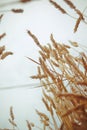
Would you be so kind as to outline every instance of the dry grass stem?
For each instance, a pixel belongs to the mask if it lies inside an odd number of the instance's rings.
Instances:
[[[40,65],[40,63],[36,61],[29,57],[27,57],[28,59],[39,65]]]

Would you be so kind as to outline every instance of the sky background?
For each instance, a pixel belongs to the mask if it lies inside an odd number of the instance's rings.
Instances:
[[[75,27],[76,20],[66,15],[62,14],[57,9],[52,6],[48,0],[33,0],[30,2],[25,4],[21,3],[15,3],[14,2],[16,0],[0,0],[0,14],[4,14],[4,15],[1,22],[0,23],[0,34],[1,34],[6,31],[6,37],[0,41],[0,46],[4,45],[6,46],[6,50],[12,51],[14,53],[12,56],[8,56],[5,60],[1,61],[0,62],[0,88],[19,86],[25,86],[23,87],[29,86],[30,88],[36,85],[32,85],[35,84],[39,84],[39,80],[32,80],[29,76],[36,74],[37,70],[37,65],[31,61],[30,61],[25,57],[30,57],[35,60],[38,61],[39,54],[38,52],[38,48],[34,42],[31,37],[28,36],[27,31],[28,30],[29,30],[36,35],[39,40],[41,44],[46,45],[47,43],[51,43],[50,40],[50,34],[52,33],[56,41],[63,43],[69,44],[68,40],[76,41],[77,42],[82,46],[86,46],[87,40],[87,26],[85,23],[81,22],[79,26],[77,33],[73,33],[74,25]],[[10,106],[13,106],[15,114],[21,130],[24,130],[25,126],[24,120],[28,119],[32,121],[37,121],[37,116],[35,113],[35,109],[37,108],[43,111],[44,109],[40,100],[42,96],[41,89],[42,88],[36,89],[29,89],[21,88],[23,89],[5,90],[0,90],[0,116],[1,114],[0,122],[1,126],[0,127],[8,127],[8,123],[7,121],[9,117],[9,110]],[[84,0],[73,0],[73,2],[76,6],[78,8],[82,11],[87,7],[87,0],[83,1]],[[54,0],[57,2],[63,7],[67,10],[68,13],[77,18],[78,17],[73,10],[72,10],[65,4],[63,0]],[[16,8],[14,9],[21,8],[25,11],[21,14],[15,14],[9,11],[9,10],[13,8]],[[85,15],[87,14],[87,11],[84,11]],[[10,2],[12,3],[13,1],[14,4],[10,4]],[[28,84],[32,84],[31,86]],[[6,9],[6,12],[2,12],[5,11]],[[79,47],[78,52],[80,49]]]

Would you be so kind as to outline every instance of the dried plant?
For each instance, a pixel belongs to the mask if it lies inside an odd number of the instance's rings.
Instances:
[[[77,48],[79,45],[77,42],[69,41],[70,45],[58,43],[54,38],[52,33],[50,36],[51,44],[47,44],[46,46],[41,45],[41,44],[38,39],[31,31],[27,30],[28,35],[32,38],[40,50],[39,52],[40,56],[37,62],[33,59],[28,57],[27,58],[38,65],[37,68],[37,74],[30,77],[34,79],[39,79],[41,83],[41,85],[37,87],[42,87],[42,92],[43,96],[42,97],[42,101],[47,111],[47,113],[42,112],[36,109],[36,113],[38,114],[40,118],[40,122],[44,125],[43,126],[42,128],[40,128],[33,123],[27,120],[26,121],[26,125],[28,130],[31,130],[37,128],[40,130],[86,130],[87,128],[87,56],[85,52],[78,53],[78,56],[75,56],[70,53],[70,51],[72,48],[72,46]],[[74,32],[76,32],[78,28],[81,21],[85,22],[86,24],[85,17],[82,12],[78,9],[76,7],[70,0],[64,0],[65,3],[78,14],[78,17],[74,28]],[[1,129],[0,130],[17,130],[19,129],[17,124],[15,121],[15,117],[13,112],[13,108],[11,105],[10,110],[10,117],[8,120],[10,124],[12,127],[11,129],[7,128]],[[1,46],[0,49],[0,60],[1,60],[5,59],[8,55],[12,55],[14,53],[7,51],[5,51],[5,46]],[[59,5],[59,4],[52,0],[49,0],[51,4],[52,4],[62,13],[70,16],[68,12]],[[11,11],[14,13],[22,13],[24,9],[12,9],[7,11]],[[7,34],[5,33],[4,33],[0,35],[0,41]],[[23,3],[27,2],[32,0],[20,0],[18,1]],[[3,15],[2,13],[0,16],[0,20],[2,19]]]
[[[38,43],[40,44],[37,44],[36,36],[29,31],[28,32],[30,33],[28,33],[33,39],[36,44],[40,48],[40,52],[39,63],[37,68],[39,68],[38,73],[36,76],[32,77],[33,78],[40,79],[42,86],[45,86],[42,89],[43,95],[42,100],[48,112],[49,114],[50,112],[51,119],[47,114],[37,111],[36,111],[40,118],[41,123],[43,123],[43,130],[51,130],[49,129],[56,130],[84,130],[82,129],[86,130],[87,128],[87,122],[86,124],[87,118],[87,66],[86,61],[87,63],[87,57],[85,53],[78,53],[80,54],[76,57],[70,54],[70,49],[72,49],[72,47],[64,44],[57,43],[54,38],[52,34],[51,34],[50,38],[52,43],[52,45],[42,46],[39,41],[38,39]],[[73,45],[75,47],[79,47],[79,44],[75,42],[71,42],[70,40],[71,45]],[[61,128],[58,122],[58,119],[61,124]],[[40,78],[41,76],[46,75],[45,77],[41,78]],[[49,57],[46,56],[49,55]],[[56,65],[54,64],[55,62],[56,64]],[[42,54],[43,52],[43,56]],[[51,123],[52,121],[52,125]]]
[[[78,14],[78,16],[80,17],[76,18],[68,13],[65,9],[61,7],[58,3],[52,0],[49,0],[52,5],[54,5],[55,9],[56,8],[64,14],[65,14],[75,19],[76,20],[77,19],[74,29],[74,34],[76,32],[81,21],[83,21],[86,25],[87,23],[85,20],[85,16],[84,13],[83,15],[84,11],[82,12],[78,9],[76,7],[72,2],[73,1],[68,0],[64,0],[65,3]]]
[[[70,45],[57,43],[52,34],[50,35],[50,39],[52,43],[52,44],[44,46],[42,46],[37,38],[31,31],[27,31],[28,35],[33,39],[36,44],[40,49],[40,54],[39,61],[36,62],[36,61],[32,59],[27,57],[30,60],[37,64],[37,75],[32,76],[33,79],[39,79],[41,83],[42,87],[42,92],[43,94],[42,101],[45,107],[46,107],[47,113],[41,112],[38,110],[35,112],[39,115],[41,123],[43,124],[43,128],[40,128],[34,124],[26,120],[28,130],[33,130],[33,128],[37,128],[41,130],[79,130],[86,130],[87,126],[87,87],[87,61],[87,57],[85,53],[86,52],[81,53],[77,53],[80,55],[76,56],[71,55],[70,51],[72,48],[72,46],[76,48],[80,46],[77,42],[69,41]],[[12,130],[16,130],[18,129],[18,125],[15,123],[15,119],[13,111],[13,107],[10,107],[10,118],[8,119],[9,123],[12,125]],[[4,51],[6,46],[2,46],[0,52],[1,55]],[[7,129],[0,129],[2,130],[6,130]],[[7,130],[11,130],[11,129],[6,128],[8,129]]]

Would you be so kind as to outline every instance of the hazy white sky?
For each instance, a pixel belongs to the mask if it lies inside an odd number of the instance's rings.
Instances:
[[[11,12],[4,12],[4,15],[3,19],[0,23],[0,33],[1,35],[4,31],[7,34],[5,38],[0,41],[0,46],[5,45],[7,50],[11,51],[15,54],[12,56],[7,57],[4,61],[0,61],[0,87],[6,87],[10,86],[12,87],[16,85],[21,85],[31,83],[35,83],[39,82],[37,81],[32,80],[28,77],[36,73],[36,64],[33,63],[26,58],[27,55],[33,59],[38,61],[38,48],[33,41],[27,34],[27,30],[29,30],[36,35],[41,43],[41,44],[45,44],[49,42],[50,42],[50,34],[53,33],[54,37],[58,42],[62,42],[68,44],[68,40],[72,40],[77,42],[83,45],[86,45],[87,40],[86,36],[87,32],[87,25],[82,22],[79,27],[77,32],[74,35],[73,31],[76,20],[68,16],[62,14],[50,4],[48,0],[32,0],[31,2],[24,4],[8,4],[8,7],[4,4],[8,2],[13,0],[0,0],[0,8],[1,15],[3,12],[1,12],[1,11],[5,10],[9,10],[13,8],[23,8],[25,13],[21,14],[15,14]],[[25,123],[22,127],[21,123],[28,118],[32,120],[36,120],[34,116],[34,109],[37,107],[43,110],[40,99],[41,95],[41,91],[40,89],[30,90],[24,90],[26,89],[21,90],[17,89],[19,90],[12,90],[0,91],[0,101],[1,105],[0,110],[0,115],[2,116],[0,120],[2,127],[8,127],[7,122],[9,110],[9,108],[12,104],[15,110],[16,116],[19,122],[21,130],[24,130],[25,126]],[[87,0],[83,1],[84,0],[73,0],[76,6],[82,11],[84,10],[84,9],[87,5]],[[64,0],[57,0],[57,2],[67,10],[71,15],[76,17],[75,12],[70,9],[63,1]],[[85,14],[87,14],[87,11],[85,11]]]

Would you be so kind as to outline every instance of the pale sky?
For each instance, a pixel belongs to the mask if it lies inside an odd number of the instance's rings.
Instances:
[[[0,0],[0,14],[2,14],[4,9],[5,10],[9,10],[13,8],[20,8],[24,9],[24,10],[23,14],[15,14],[11,12],[4,12],[4,17],[3,17],[1,22],[0,23],[0,33],[1,35],[4,31],[7,34],[5,38],[0,41],[0,46],[5,45],[7,50],[11,51],[14,53],[12,56],[8,56],[5,60],[1,61],[0,62],[0,88],[5,87],[13,87],[17,85],[21,86],[22,85],[26,86],[28,84],[39,83],[39,81],[29,79],[31,75],[36,74],[36,69],[37,65],[28,60],[26,57],[30,57],[35,60],[38,61],[39,54],[38,53],[38,48],[35,44],[31,37],[28,36],[27,31],[28,30],[29,30],[36,35],[39,40],[41,44],[45,44],[50,43],[50,34],[53,33],[55,39],[59,42],[68,44],[68,40],[76,41],[82,45],[86,45],[87,39],[87,26],[86,24],[82,22],[79,26],[78,30],[76,33],[72,33],[75,25],[76,21],[77,20],[70,17],[63,14],[62,14],[49,3],[49,0],[32,0],[31,2],[24,4],[10,4],[6,5],[4,4],[8,2],[13,0]],[[1,102],[0,109],[0,122],[1,126],[0,127],[7,127],[8,125],[7,120],[9,117],[9,107],[12,106],[14,107],[15,114],[17,118],[21,130],[24,130],[25,126],[24,120],[29,119],[36,121],[37,120],[34,115],[35,115],[35,108],[37,108],[41,110],[43,110],[43,109],[40,98],[41,98],[41,89],[31,89],[33,90],[25,89],[17,89],[12,90],[6,90],[0,91],[0,104]],[[84,10],[87,5],[87,0],[83,1],[84,0],[73,0],[73,1],[78,8],[82,11]],[[77,16],[74,11],[69,8],[63,1],[64,0],[54,0],[56,1],[69,12],[72,16],[77,17]],[[85,11],[85,14],[87,14],[87,11]]]

